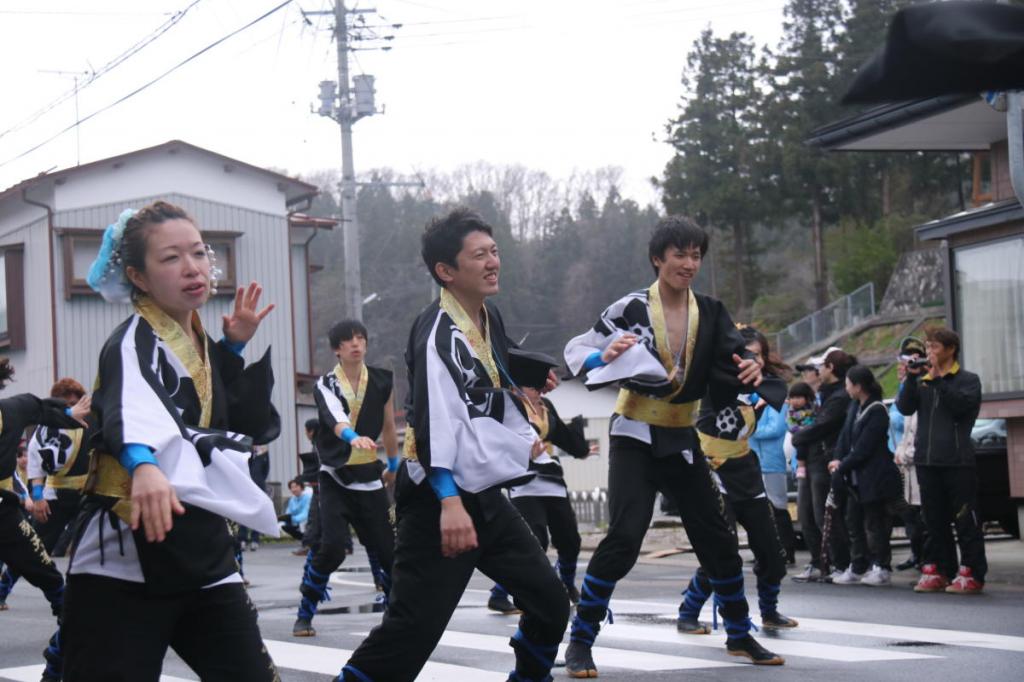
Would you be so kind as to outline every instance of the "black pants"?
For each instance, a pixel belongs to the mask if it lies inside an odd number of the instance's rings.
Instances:
[[[909,506],[902,497],[891,500],[878,500],[861,503],[863,526],[866,542],[868,562],[887,570],[891,570],[891,534],[894,517],[903,514]]]
[[[916,470],[921,492],[923,517],[927,528],[923,559],[924,563],[936,564],[940,573],[951,579],[957,572],[956,562],[950,558],[957,556],[951,524],[955,527],[961,557],[960,563],[970,568],[974,577],[983,583],[987,569],[987,564],[981,520],[977,511],[977,473],[973,467],[945,467],[917,466]]]
[[[350,523],[355,529],[360,542],[370,551],[374,552],[384,571],[390,574],[393,560],[394,544],[394,532],[389,520],[389,501],[385,490],[361,491],[347,489],[334,480],[327,472],[321,472],[319,483],[321,543],[312,560],[312,567],[321,574],[328,575],[342,564],[346,556],[346,538],[351,538],[347,527]]]
[[[416,678],[440,639],[475,569],[505,587],[523,613],[518,624],[521,632],[535,647],[554,647],[562,640],[570,610],[564,587],[529,528],[507,498],[497,493],[489,494],[486,518],[478,496],[463,495],[463,502],[476,528],[478,548],[449,559],[442,556],[440,549],[440,504],[427,482],[400,497],[398,509],[398,529],[389,605],[381,624],[373,630],[353,654],[340,679],[363,682],[353,669],[375,682],[410,682]],[[540,678],[549,672],[532,654],[517,649],[517,668],[525,677]]]
[[[60,603],[60,594],[64,586],[64,579],[45,550],[41,541],[22,512],[18,498],[13,493],[0,493],[0,559],[14,575],[22,576],[31,584],[44,592],[51,604],[55,615],[59,615]]]
[[[831,486],[831,480],[824,454],[814,454],[805,463],[806,477],[798,481],[798,514],[804,538],[811,556],[811,565],[822,570],[826,570],[821,554],[823,538],[825,505]],[[832,514],[829,544],[831,564],[840,570],[845,570],[850,562],[849,547],[843,515],[842,494],[837,499],[841,508]]]
[[[313,486],[313,493],[310,505],[306,528],[302,541],[303,546],[309,548],[315,553],[319,547],[321,534],[320,517],[320,505],[319,486]]]
[[[609,457],[609,488],[610,524],[607,535],[600,543],[587,568],[587,574],[604,581],[615,582],[626,576],[636,562],[652,517],[655,498],[659,491],[678,503],[683,525],[700,563],[712,580],[733,578],[742,574],[742,561],[739,555],[737,541],[727,520],[723,500],[711,476],[707,462],[699,451],[694,452],[691,464],[680,454],[663,457],[655,457],[650,446],[633,438],[612,436]],[[746,604],[744,600],[742,617],[746,616]]]
[[[286,522],[281,526],[282,530],[295,539],[302,541],[304,537],[304,533],[300,527],[289,522]]]
[[[49,516],[46,522],[36,525],[36,530],[47,551],[52,556],[64,556],[70,538],[66,531],[69,523],[74,520],[78,513],[81,497],[77,492],[70,490],[60,490],[57,499],[48,501]]]
[[[204,682],[279,682],[280,678],[260,636],[256,611],[241,584],[231,584],[175,595],[158,597],[147,594],[143,584],[90,575],[69,575],[62,635],[65,657],[64,682],[158,682],[164,658],[169,645]]]
[[[521,496],[512,498],[512,503],[520,513],[544,551],[548,549],[550,532],[550,542],[556,548],[559,562],[563,565],[575,567],[581,547],[581,540],[574,511],[568,497],[548,497]]]
[[[864,574],[871,566],[871,560],[869,556],[865,509],[857,497],[846,488],[840,492],[837,488],[836,497],[841,499],[848,543],[849,558],[847,563],[855,574]],[[891,555],[887,561],[891,562]]]

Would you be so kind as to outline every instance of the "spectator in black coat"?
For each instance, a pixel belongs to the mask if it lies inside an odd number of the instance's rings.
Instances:
[[[830,479],[827,467],[845,421],[850,399],[844,389],[844,382],[848,369],[856,364],[856,358],[839,349],[834,349],[826,354],[818,371],[821,382],[819,393],[820,406],[811,425],[792,435],[792,445],[798,449],[805,448],[807,453],[805,462],[808,493],[799,497],[803,503],[799,510],[802,531],[811,554],[811,565],[795,577],[796,581],[827,579],[841,575],[850,565],[850,554],[843,514],[845,498],[841,492],[835,496],[839,508],[833,516],[829,544],[832,562],[836,569],[830,577],[822,574],[828,568],[820,553],[823,546],[822,529],[826,499],[829,493]],[[811,519],[815,523],[804,523]]]
[[[927,531],[921,579],[914,590],[920,592],[944,591],[965,594],[977,593],[982,590],[987,567],[982,526],[977,510],[977,476],[971,432],[979,413],[981,398],[981,384],[978,375],[961,368],[959,362],[960,340],[956,332],[940,327],[926,330],[926,346],[929,368],[907,367],[907,381],[897,399],[897,407],[903,415],[918,414],[914,461],[921,492],[922,510]],[[955,552],[950,524],[955,525],[961,557],[960,567],[950,584],[956,566],[949,559]]]
[[[882,390],[871,370],[863,365],[855,365],[846,375],[845,388],[852,401],[829,468],[833,478],[833,489],[846,489],[848,493],[846,515],[852,560],[847,572],[834,582],[841,584],[862,583],[872,585],[885,585],[891,583],[891,542],[892,516],[903,506],[901,478],[888,445],[889,412],[882,400]],[[872,565],[868,572],[857,572],[855,566],[859,562]]]

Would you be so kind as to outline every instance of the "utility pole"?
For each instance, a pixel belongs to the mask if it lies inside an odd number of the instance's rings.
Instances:
[[[349,52],[353,50],[380,49],[388,51],[389,47],[353,47],[351,31],[364,31],[365,22],[361,16],[350,26],[349,16],[375,13],[376,9],[347,9],[344,0],[336,0],[332,12],[304,12],[304,15],[334,14],[334,32],[337,48],[338,82],[324,81],[320,83],[320,106],[318,113],[336,120],[340,128],[342,164],[342,175],[339,188],[341,197],[341,220],[345,253],[345,273],[344,278],[346,313],[349,318],[362,319],[363,298],[361,284],[359,230],[356,207],[357,184],[355,180],[352,133],[353,124],[361,118],[378,113],[374,101],[374,77],[365,75],[350,77]],[[355,40],[380,39],[375,36],[357,35]]]
[[[75,112],[76,134],[76,166],[80,165],[80,130],[81,132],[79,109],[79,99],[78,95],[79,89],[79,76],[88,76],[90,81],[94,77],[94,73],[90,71],[41,70],[37,71],[43,73],[55,74],[62,77],[72,77],[74,84],[74,98]]]

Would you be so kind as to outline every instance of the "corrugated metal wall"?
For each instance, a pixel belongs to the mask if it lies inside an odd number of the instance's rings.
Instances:
[[[246,361],[255,361],[270,345],[276,380],[273,398],[282,419],[282,434],[271,446],[271,480],[286,481],[297,472],[297,444],[295,395],[289,262],[290,250],[286,217],[248,210],[240,207],[174,194],[155,197],[140,197],[129,201],[59,212],[54,216],[57,228],[102,228],[114,221],[124,207],[138,207],[157,199],[163,199],[182,206],[196,219],[201,230],[243,232],[236,240],[236,263],[238,284],[256,279],[264,288],[264,303],[275,303],[276,308],[266,319],[245,352]],[[77,378],[85,384],[91,384],[95,376],[97,359],[102,345],[113,328],[130,314],[130,307],[107,303],[97,296],[74,296],[70,301],[65,299],[61,238],[56,235],[55,254],[56,311],[59,373]],[[221,315],[230,311],[234,300],[228,296],[219,296],[204,307],[201,317],[214,340],[221,337]],[[43,306],[49,315],[49,301]]]
[[[14,381],[7,386],[0,395],[9,396],[27,392],[48,395],[52,382],[52,348],[50,340],[51,321],[48,279],[49,270],[47,244],[47,221],[45,216],[4,235],[0,240],[0,245],[22,244],[24,248],[24,280],[26,349],[19,350],[0,349],[0,354],[9,357],[15,368]]]

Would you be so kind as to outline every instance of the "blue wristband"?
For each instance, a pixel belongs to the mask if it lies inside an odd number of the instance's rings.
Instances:
[[[66,407],[65,410],[65,414],[70,417],[71,415],[72,417],[72,408],[70,407]]]
[[[346,427],[340,434],[340,438],[350,444],[357,438],[359,437],[355,430],[350,427]]]
[[[606,365],[602,358],[602,351],[596,351],[589,356],[588,356],[583,365],[584,369],[591,370]]]
[[[444,498],[458,496],[458,489],[454,481],[451,471],[443,468],[433,468],[430,473],[428,479],[430,484],[439,500],[443,500]]]
[[[241,356],[246,346],[246,342],[232,342],[226,336],[221,339],[221,343],[230,351],[237,356]]]
[[[32,501],[41,501],[44,497],[44,485],[39,483],[32,485],[31,496]]]
[[[387,471],[391,473],[395,473],[399,469],[401,462],[401,457],[397,456],[388,456]]]
[[[119,461],[128,471],[129,475],[133,474],[136,468],[143,464],[151,464],[159,466],[156,458],[151,449],[147,446],[135,443],[127,443],[123,447],[119,457]]]

